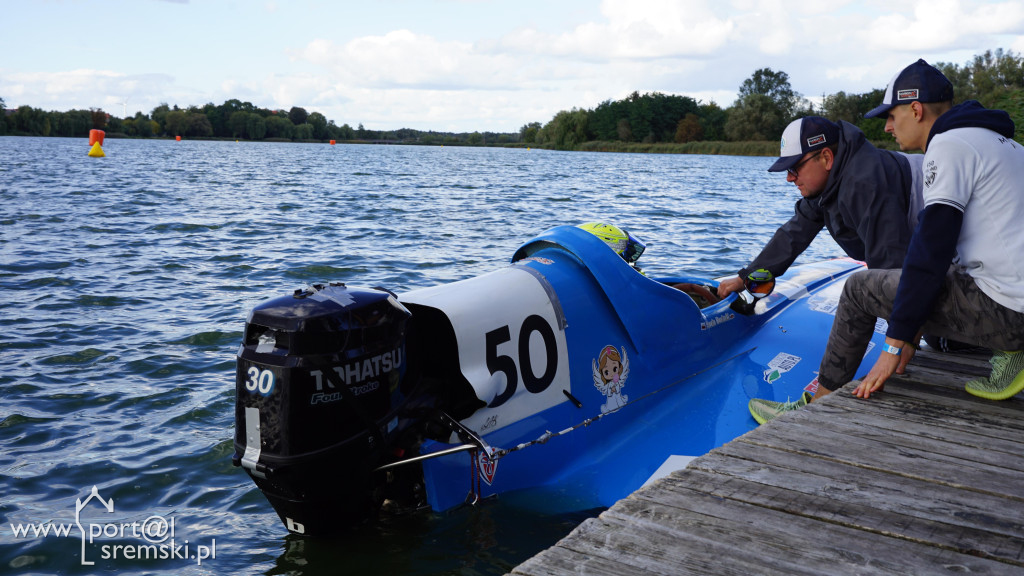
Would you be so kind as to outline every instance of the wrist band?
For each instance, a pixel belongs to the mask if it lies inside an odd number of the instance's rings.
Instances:
[[[901,354],[902,349],[898,347],[891,345],[887,343],[883,343],[882,348],[883,351],[893,355],[898,356]]]

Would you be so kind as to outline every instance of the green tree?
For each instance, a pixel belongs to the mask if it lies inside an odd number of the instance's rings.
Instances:
[[[190,137],[198,137],[207,138],[213,136],[214,132],[208,117],[203,112],[197,111],[191,111],[186,113],[187,123],[186,134]]]
[[[737,100],[730,111],[726,127],[726,137],[735,140],[774,140],[779,138],[786,125],[795,118],[803,100],[802,96],[793,90],[790,84],[788,74],[782,71],[776,72],[768,68],[757,69],[740,87]]]
[[[308,112],[304,109],[300,107],[292,107],[288,113],[288,118],[294,125],[298,126],[307,122],[308,116]]]
[[[700,124],[699,118],[693,113],[688,113],[685,117],[678,122],[675,138],[675,142],[679,143],[683,143],[695,141],[699,141],[703,139],[703,129]]]
[[[552,120],[544,126],[541,132],[541,142],[556,148],[570,150],[588,140],[587,133],[588,116],[585,110],[574,108],[570,111],[559,111]]]
[[[994,52],[989,50],[980,55],[976,55],[972,61],[961,67],[954,64],[940,63],[935,64],[950,80],[954,87],[954,101],[958,103],[967,100],[974,99],[983,102],[990,102],[1003,97],[1006,93],[1024,88],[1024,61],[1012,52],[998,49]]]
[[[294,134],[296,140],[312,140],[314,132],[312,126],[308,123],[304,123],[294,127]]]
[[[232,113],[229,118],[228,124],[231,131],[232,137],[245,139],[248,138],[247,128],[248,120],[251,113],[239,110]]]
[[[285,116],[278,115],[274,115],[265,119],[266,129],[266,138],[276,138],[291,139],[294,137],[295,127],[289,119]]]
[[[328,123],[326,117],[322,114],[318,112],[313,112],[307,116],[306,122],[312,126],[313,139],[323,140],[328,138],[328,131],[327,127]]]
[[[173,136],[185,136],[188,128],[188,120],[184,111],[180,110],[171,110],[164,117],[164,132]]]
[[[728,140],[737,141],[755,141],[774,140],[780,138],[786,123],[783,119],[782,112],[768,96],[760,94],[749,94],[736,101],[735,105],[728,110],[728,119],[725,125],[725,133]]]
[[[51,126],[51,135],[65,137],[86,137],[92,127],[92,113],[87,110],[71,110],[67,112],[52,112],[49,114]]]
[[[160,134],[164,133],[164,128],[166,116],[171,110],[167,103],[162,103],[152,110],[149,117],[161,127],[153,134]]]
[[[135,113],[134,119],[134,130],[136,136],[145,138],[152,136],[152,123],[149,118],[140,111]]]
[[[725,126],[727,119],[727,112],[714,102],[704,104],[700,104],[697,112],[703,132],[703,139],[713,141],[722,141],[726,139],[725,134]]]
[[[337,140],[351,140],[355,139],[355,131],[346,123],[339,127],[334,125],[333,122],[329,125],[330,133],[330,137]]]
[[[45,112],[39,109],[24,105],[17,108],[10,118],[12,123],[12,131],[32,135],[48,136],[51,128],[51,123]]]
[[[617,122],[615,135],[617,140],[624,142],[632,142],[634,139],[629,119],[627,118],[620,118]]]
[[[227,119],[223,108],[210,102],[204,105],[201,110],[202,114],[206,116],[212,131],[212,135],[219,137],[226,137],[230,135],[227,125]]]
[[[249,139],[258,140],[262,140],[266,134],[266,122],[259,114],[251,113],[247,116],[245,129]]]
[[[532,122],[522,126],[519,132],[520,139],[522,142],[531,144],[535,143],[538,133],[542,126],[539,122]]]
[[[91,108],[91,121],[93,129],[102,129],[106,127],[108,122],[108,114],[101,109],[97,108]]]
[[[105,129],[109,133],[120,134],[124,133],[124,120],[118,117],[110,115],[112,116],[109,116],[107,125]]]

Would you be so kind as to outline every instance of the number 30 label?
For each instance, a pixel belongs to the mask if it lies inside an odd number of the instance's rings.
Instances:
[[[262,370],[255,366],[251,366],[246,373],[248,377],[245,383],[246,389],[251,392],[257,392],[262,395],[267,396],[272,392],[275,384],[275,376],[271,370]]]

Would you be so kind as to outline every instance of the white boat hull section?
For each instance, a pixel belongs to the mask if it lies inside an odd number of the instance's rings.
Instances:
[[[402,301],[438,309],[450,320],[457,340],[461,372],[473,388],[478,398],[488,404],[461,423],[482,436],[568,401],[562,390],[570,391],[570,375],[564,319],[542,277],[523,267],[511,266],[488,274],[450,284],[414,291],[403,295]]]

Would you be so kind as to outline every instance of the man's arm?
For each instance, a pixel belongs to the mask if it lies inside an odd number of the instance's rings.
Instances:
[[[771,272],[774,278],[782,275],[802,252],[807,248],[824,226],[824,217],[816,201],[801,198],[796,204],[794,216],[776,231],[772,238],[753,261],[740,271],[738,277],[721,282],[717,294],[722,298],[740,289],[743,283],[742,278],[754,270],[765,269]]]

